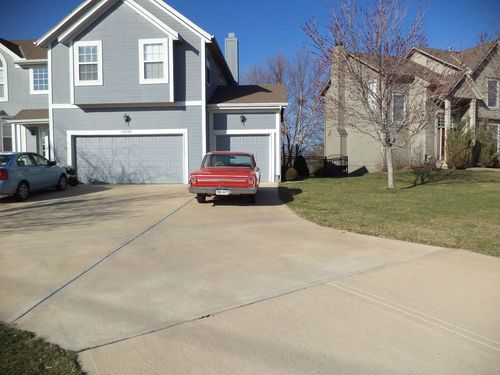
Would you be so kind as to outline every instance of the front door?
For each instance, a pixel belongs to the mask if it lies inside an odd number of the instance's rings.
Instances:
[[[47,159],[49,159],[49,131],[48,127],[40,127],[38,143],[38,153],[43,156]]]

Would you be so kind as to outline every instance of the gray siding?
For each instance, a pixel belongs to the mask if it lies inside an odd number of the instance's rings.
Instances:
[[[210,85],[207,78],[207,100],[209,101],[218,86],[226,85],[226,82],[222,74],[221,70],[215,60],[212,56],[210,52],[207,47],[207,59],[210,64]]]
[[[126,127],[123,118],[124,110],[94,110],[68,109],[54,109],[55,145],[56,160],[67,163],[67,132],[71,130],[124,130],[129,129],[133,130],[148,129],[188,129],[189,165],[189,172],[198,168],[202,159],[201,112],[201,107],[177,107],[157,109],[128,109],[126,113],[130,116],[132,120],[129,127]]]
[[[0,111],[5,111],[10,117],[14,116],[23,109],[44,109],[48,108],[48,95],[44,94],[30,95],[30,75],[29,68],[16,68],[13,62],[14,60],[11,56],[0,51],[0,53],[5,58],[7,65],[8,95],[8,102],[0,101]]]
[[[169,87],[171,83],[165,84],[154,84],[140,85],[139,80],[139,39],[165,38],[166,35],[122,2],[118,3],[105,13],[88,29],[74,41],[102,41],[103,81],[103,86],[75,86],[75,104],[104,104],[131,103],[157,103],[173,101],[169,93]],[[79,73],[75,71],[75,76]]]
[[[79,36],[76,40],[102,40],[103,48],[103,86],[75,87],[75,104],[120,104],[134,103],[141,104],[170,102],[168,84],[152,85],[139,85],[139,63],[138,40],[152,38],[166,38],[165,34],[124,4],[118,3],[95,22],[92,26]],[[174,43],[173,67],[174,71],[174,98],[176,102],[201,100],[201,38],[192,31],[165,13],[155,5],[146,0],[139,0],[138,3],[179,33],[182,40]],[[57,43],[52,49],[53,69],[53,103],[58,104],[65,104],[70,103],[70,70],[69,47]]]
[[[276,128],[276,113],[249,113],[240,112],[236,113],[213,113],[213,120],[214,130],[254,130],[270,129],[272,130]],[[246,122],[243,124],[241,120],[242,115],[246,117]]]
[[[66,104],[70,103],[70,57],[69,59],[70,50],[66,45],[58,43],[54,43],[51,49],[51,58],[52,80],[52,100],[54,104]]]
[[[200,37],[191,30],[166,13],[148,0],[137,0],[135,1],[181,35],[182,42],[174,44],[174,70],[175,82],[174,86],[175,96],[175,101],[198,101],[202,99],[201,94],[201,45],[202,41]]]

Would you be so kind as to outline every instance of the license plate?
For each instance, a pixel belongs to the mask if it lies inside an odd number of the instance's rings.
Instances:
[[[216,190],[216,195],[219,196],[227,196],[231,194],[230,190],[222,189],[218,189],[220,190]]]

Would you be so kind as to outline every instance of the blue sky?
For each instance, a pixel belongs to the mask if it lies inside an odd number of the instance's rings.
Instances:
[[[232,30],[240,39],[241,67],[243,72],[251,65],[260,63],[278,52],[291,55],[299,48],[303,47],[308,41],[301,28],[313,15],[321,22],[326,22],[329,16],[328,9],[337,2],[333,0],[214,0],[209,1],[191,0],[167,0],[168,3],[208,32],[215,35],[222,46],[225,35]],[[432,1],[425,2],[419,1],[407,1],[411,11],[422,5],[427,6],[426,29],[429,46],[436,48],[447,48],[451,46],[455,49],[471,47],[476,43],[480,32],[491,31],[495,22],[500,26],[500,0],[450,0]],[[69,12],[79,4],[81,0],[2,0],[2,13],[8,17],[3,16],[0,25],[0,37],[8,39],[35,39],[41,36]]]

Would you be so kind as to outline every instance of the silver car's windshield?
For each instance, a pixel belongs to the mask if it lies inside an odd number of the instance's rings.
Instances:
[[[9,155],[0,155],[0,167],[6,167],[9,162],[11,158],[11,156]]]
[[[205,158],[204,168],[215,167],[238,167],[253,168],[253,161],[251,155],[237,154],[215,154],[213,155],[207,155],[206,160]]]

